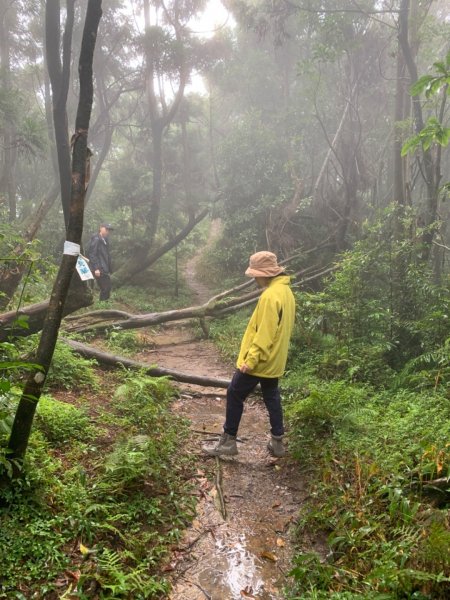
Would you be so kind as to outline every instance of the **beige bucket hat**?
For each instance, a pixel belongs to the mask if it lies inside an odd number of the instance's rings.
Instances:
[[[274,277],[284,272],[285,268],[278,265],[277,258],[274,253],[267,251],[261,251],[250,256],[249,262],[249,266],[245,272],[245,275],[252,277]]]

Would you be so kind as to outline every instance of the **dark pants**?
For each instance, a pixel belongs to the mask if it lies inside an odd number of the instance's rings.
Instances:
[[[229,434],[235,436],[237,434],[243,410],[244,401],[255,388],[259,382],[260,383],[264,401],[269,414],[272,435],[284,435],[283,418],[280,393],[278,386],[278,378],[267,378],[254,376],[236,371],[230,384],[227,390],[226,420],[224,426],[224,431]]]
[[[99,300],[108,300],[110,296],[111,290],[111,279],[109,274],[103,274],[96,279],[100,289],[100,293]]]

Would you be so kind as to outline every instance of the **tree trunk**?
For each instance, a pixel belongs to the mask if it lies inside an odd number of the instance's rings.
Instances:
[[[436,160],[433,158],[432,149],[425,150],[422,146],[421,157],[422,155],[422,165],[421,172],[425,182],[427,192],[426,205],[426,209],[423,218],[425,229],[422,240],[424,245],[424,250],[422,254],[422,258],[424,262],[428,262],[430,257],[436,228],[432,226],[436,222],[438,201],[440,174],[440,160],[441,156],[438,152]],[[408,37],[410,10],[410,0],[401,0],[399,15],[399,33],[398,37],[407,69],[411,80],[411,86],[418,81],[418,72],[417,67]],[[415,131],[418,135],[424,128],[424,123],[422,107],[422,102],[419,96],[413,96],[412,101]]]
[[[111,122],[110,113],[111,108],[120,96],[120,92],[116,94],[115,98],[112,102],[108,102],[106,88],[104,79],[105,75],[104,70],[104,63],[103,70],[96,68],[97,94],[97,101],[100,107],[100,114],[91,129],[92,134],[91,138],[93,141],[101,129],[103,132],[103,143],[96,159],[94,168],[91,174],[85,200],[86,205],[88,203],[95,188],[96,183],[104,162],[109,152],[111,145],[114,131],[114,127]]]
[[[0,342],[8,341],[12,338],[30,336],[42,330],[45,322],[46,315],[49,309],[50,301],[41,302],[4,313],[0,315]],[[68,296],[63,309],[63,316],[68,315],[92,304],[93,300],[92,292],[89,287],[80,280],[74,277],[71,282]],[[26,322],[26,328],[20,325],[19,322]]]
[[[24,226],[23,236],[24,242],[17,245],[13,250],[12,255],[20,259],[24,250],[25,244],[31,242],[35,237],[41,226],[44,219],[56,200],[60,192],[60,188],[58,168],[58,163],[55,146],[52,119],[52,113],[50,93],[50,85],[47,73],[45,71],[45,114],[53,168],[54,172],[54,181],[52,186],[40,203],[37,209],[33,215],[29,217]],[[20,283],[29,263],[20,260],[16,261],[11,260],[6,264],[4,268],[0,270],[0,308],[6,308],[17,289]]]
[[[52,90],[54,130],[58,161],[62,205],[66,230],[68,225],[70,214],[71,188],[70,145],[68,133],[68,123],[66,106],[70,80],[71,45],[74,20],[74,0],[67,0],[67,14],[63,42],[63,59],[61,65],[60,46],[60,0],[47,0],[45,18],[45,46],[47,66]]]
[[[0,193],[3,191],[8,202],[9,212],[9,220],[11,223],[15,221],[17,217],[15,171],[17,152],[15,145],[15,123],[10,119],[6,117],[3,129],[3,140],[2,144],[3,156],[3,168],[0,177]],[[10,31],[11,25],[10,20],[10,15],[13,8],[10,3],[5,0],[1,0],[0,5],[0,64],[2,79],[2,86],[6,92],[11,91],[11,84]]]
[[[394,197],[394,202],[401,206],[405,206],[405,175],[404,171],[405,159],[401,156],[401,152],[403,143],[402,130],[399,125],[405,118],[405,114],[404,110],[405,106],[405,66],[402,51],[399,43],[397,54],[397,67],[396,90],[395,103],[394,126],[394,159],[393,163]]]
[[[54,173],[54,181],[52,186],[40,203],[34,214],[28,218],[24,226],[23,236],[24,242],[19,244],[14,248],[11,258],[14,256],[20,259],[24,250],[25,244],[31,242],[35,237],[41,226],[44,219],[56,200],[60,192],[60,188],[58,166],[58,161],[56,153],[52,117],[52,110],[50,92],[50,84],[47,71],[45,67],[44,78],[45,100],[45,114],[52,162]],[[12,260],[7,263],[4,268],[0,270],[0,308],[6,308],[17,289],[29,264],[28,261],[16,261]]]
[[[152,123],[152,172],[153,176],[152,191],[149,209],[146,218],[146,226],[144,235],[138,246],[133,254],[133,257],[126,261],[117,271],[114,278],[120,285],[124,284],[146,268],[147,258],[155,240],[158,226],[162,192],[162,182],[163,160],[162,156],[163,148],[163,131],[162,124],[158,119],[158,123]]]
[[[99,153],[95,162],[95,166],[92,172],[87,190],[86,197],[86,205],[90,199],[95,188],[96,183],[104,162],[109,152],[111,146],[114,129],[108,119],[108,121],[105,127],[105,133],[103,142],[102,147]]]
[[[43,324],[49,301],[32,305],[16,311],[0,314],[0,342],[7,340],[10,336],[17,337],[28,336],[42,329]],[[84,327],[83,320],[89,320],[88,328],[101,321],[105,328],[113,326],[112,319],[128,319],[139,315],[132,315],[123,311],[113,310],[102,310],[67,318],[67,322],[76,321],[75,328]],[[92,303],[92,296],[78,279],[73,279],[71,287],[75,288],[74,284],[77,283],[77,289],[70,293],[64,309],[64,314],[68,315]],[[212,305],[213,302],[217,303],[225,298],[231,298],[221,305],[224,310],[248,296],[231,297],[240,293],[253,285],[253,279],[249,280],[233,288],[220,293],[209,300],[206,304]],[[302,277],[301,284],[306,284],[332,272],[333,268],[318,269],[317,265],[298,271],[293,276]],[[319,250],[335,246],[327,239],[314,247],[304,251],[298,252],[292,256],[280,262],[281,266],[305,257]],[[17,317],[25,316],[28,321],[28,329],[22,329],[17,326]],[[196,313],[191,316],[184,316],[176,318],[193,318],[200,317],[204,315]],[[258,291],[251,293],[256,297]],[[170,315],[177,311],[169,311]],[[69,330],[75,330],[70,325]],[[198,306],[193,308],[198,311]],[[106,320],[110,321],[105,325]],[[164,315],[167,313],[158,313]]]
[[[313,190],[313,197],[317,202],[319,190],[329,162],[332,156],[335,152],[341,136],[344,130],[344,126],[346,121],[356,88],[356,84],[352,89],[350,97],[346,102],[338,127],[328,150],[314,185]]]
[[[54,284],[35,360],[41,368],[32,371],[25,385],[17,410],[11,432],[8,447],[11,452],[8,456],[13,462],[17,473],[17,467],[23,460],[27,447],[36,408],[51,362],[57,339],[65,302],[77,259],[76,254],[63,254],[56,280]],[[80,94],[75,129],[71,178],[71,194],[69,210],[70,217],[67,229],[67,241],[77,245],[81,243],[83,226],[87,148],[87,139],[93,100],[93,80],[92,65],[98,27],[101,16],[101,0],[88,0],[79,63]]]
[[[177,10],[175,12],[171,23],[175,30],[176,37],[180,50],[180,62],[178,66],[179,76],[179,87],[169,107],[165,102],[162,88],[158,99],[155,88],[155,82],[161,74],[155,66],[155,57],[148,39],[146,45],[146,62],[145,83],[152,135],[152,166],[153,182],[149,209],[146,220],[146,228],[143,238],[130,259],[125,262],[115,275],[116,281],[125,282],[141,271],[149,253],[153,247],[158,227],[162,194],[163,158],[163,142],[164,134],[174,118],[184,95],[185,88],[187,81],[187,71],[182,48],[184,43],[181,34],[183,30],[178,21]],[[149,0],[144,0],[143,4],[146,35],[149,35],[151,29]]]
[[[123,357],[104,352],[96,348],[71,340],[63,339],[63,341],[70,346],[72,350],[86,358],[94,359],[101,365],[113,367],[124,367],[130,369],[138,369],[153,377],[166,377],[182,383],[187,383],[207,387],[227,388],[230,382],[225,379],[199,376],[181,372],[172,369],[156,367]]]

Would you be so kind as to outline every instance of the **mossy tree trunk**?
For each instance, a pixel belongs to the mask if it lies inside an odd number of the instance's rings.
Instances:
[[[13,462],[16,472],[25,455],[36,408],[53,355],[58,335],[65,302],[78,256],[64,253],[53,288],[35,360],[40,367],[30,373],[17,409],[9,441],[10,458]],[[83,226],[87,151],[87,138],[93,101],[93,57],[98,27],[102,12],[101,7],[101,0],[88,0],[86,16],[79,62],[79,70],[80,90],[72,157],[71,188],[69,211],[69,217],[66,240],[76,244],[81,244]]]

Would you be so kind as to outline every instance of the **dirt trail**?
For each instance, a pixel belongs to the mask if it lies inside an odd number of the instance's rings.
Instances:
[[[293,550],[288,534],[305,494],[301,481],[286,459],[272,459],[266,448],[268,437],[268,418],[262,401],[255,397],[247,401],[239,434],[242,438],[237,457],[219,461],[201,454],[201,444],[216,440],[222,429],[226,397],[215,389],[183,386],[181,396],[173,409],[191,421],[192,439],[188,451],[198,455],[199,465],[197,477],[199,499],[196,516],[173,558],[173,589],[169,600],[232,600],[246,598],[266,600],[281,599]],[[155,348],[146,354],[146,358],[165,366],[200,374],[231,377],[233,366],[225,364],[212,342],[193,339],[193,332],[185,325],[164,327],[154,338]],[[197,254],[186,266],[184,274],[200,303],[212,295],[206,286],[196,280],[195,269],[199,257]],[[226,519],[222,518],[217,490],[210,476],[216,472],[220,464],[221,482],[227,514]],[[216,224],[210,235],[210,242],[218,232]]]

